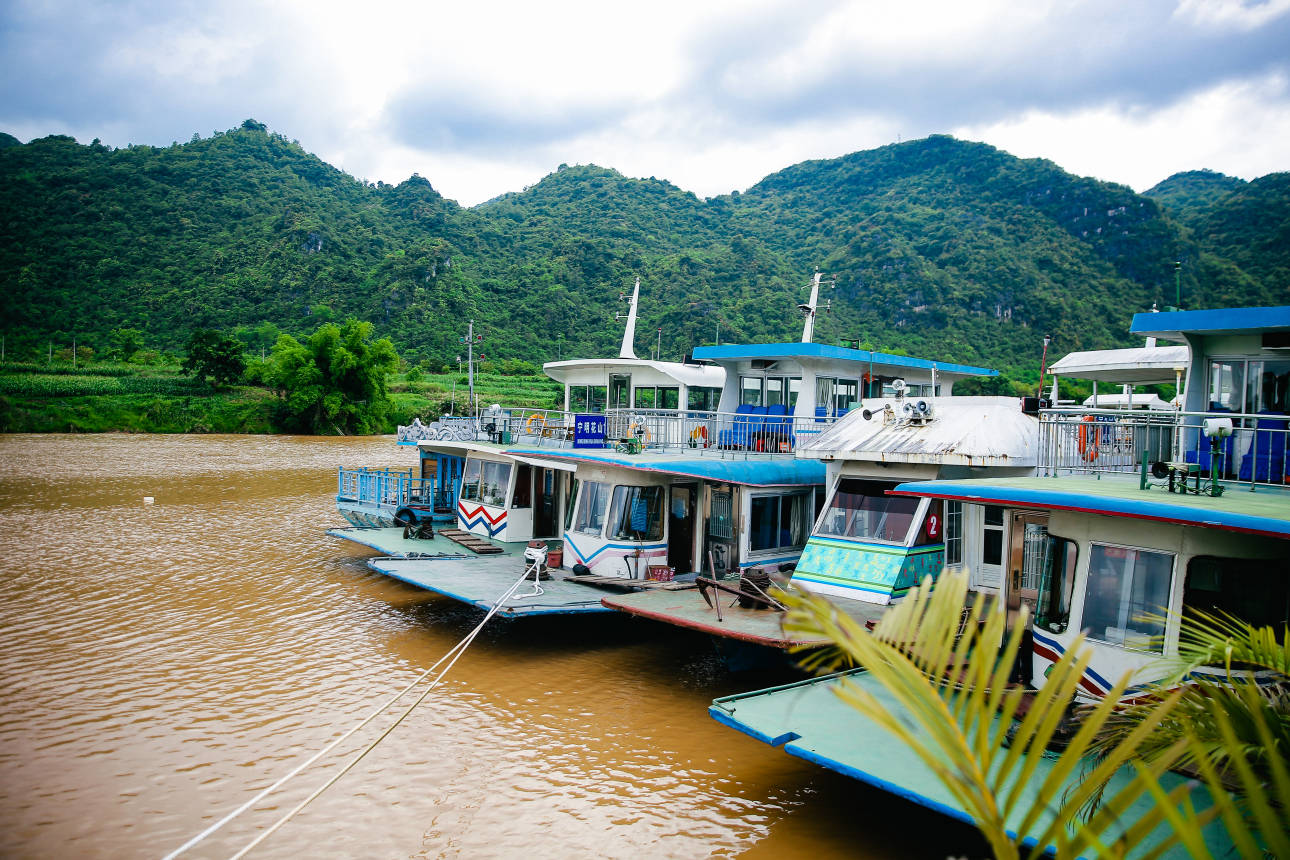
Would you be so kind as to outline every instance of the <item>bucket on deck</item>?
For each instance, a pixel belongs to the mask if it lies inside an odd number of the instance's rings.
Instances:
[[[553,568],[562,568],[563,546],[548,549],[547,558],[547,566]]]

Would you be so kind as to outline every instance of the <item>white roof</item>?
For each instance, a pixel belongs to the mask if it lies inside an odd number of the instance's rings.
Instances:
[[[1163,346],[1077,352],[1071,353],[1049,366],[1048,370],[1052,375],[1118,383],[1149,384],[1172,383],[1176,381],[1176,369],[1186,371],[1190,359],[1189,348],[1184,345]]]
[[[798,456],[834,460],[973,466],[1034,467],[1037,463],[1038,419],[1022,413],[1019,398],[952,396],[922,399],[932,406],[931,420],[917,424],[904,418],[904,402],[918,402],[919,398],[867,400],[811,442],[799,445]],[[891,414],[885,419],[887,405],[891,407]]]
[[[1134,394],[1129,397],[1118,393],[1099,393],[1096,397],[1090,396],[1083,401],[1083,405],[1087,407],[1094,407],[1096,398],[1096,408],[1137,408],[1161,411],[1171,411],[1175,408],[1168,402],[1163,400],[1153,393],[1149,394],[1144,393]]]
[[[554,380],[563,383],[592,378],[601,379],[610,372],[620,373],[626,371],[649,371],[688,386],[723,387],[726,375],[725,370],[717,366],[634,359],[613,358],[609,359],[579,359],[550,362],[543,365],[543,371]]]

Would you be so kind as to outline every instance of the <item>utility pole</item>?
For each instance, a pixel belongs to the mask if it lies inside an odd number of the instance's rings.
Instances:
[[[475,400],[475,395],[473,383],[473,348],[476,342],[482,342],[483,335],[475,335],[473,331],[473,318],[468,325],[468,335],[459,340],[468,346],[467,355],[469,409],[473,409],[476,405]]]
[[[1176,285],[1176,308],[1182,311],[1181,298],[1180,276],[1182,265],[1181,261],[1175,260],[1173,266],[1174,266]]]
[[[1051,340],[1051,336],[1046,334],[1043,339],[1043,353],[1041,361],[1041,371],[1039,381],[1038,397],[1042,399],[1043,391],[1043,382],[1046,369],[1046,356]]]

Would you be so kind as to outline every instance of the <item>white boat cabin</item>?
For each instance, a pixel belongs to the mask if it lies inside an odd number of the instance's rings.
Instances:
[[[1037,416],[1023,413],[1020,399],[999,397],[947,397],[875,401],[845,418],[798,451],[797,457],[820,459],[827,467],[830,495],[791,580],[807,589],[830,596],[881,604],[898,600],[926,576],[938,576],[949,556],[964,559],[972,566],[974,585],[984,591],[1001,587],[1004,563],[995,548],[1001,532],[992,514],[942,506],[941,500],[888,495],[901,481],[1032,474],[1036,466]],[[964,557],[965,546],[974,548]]]

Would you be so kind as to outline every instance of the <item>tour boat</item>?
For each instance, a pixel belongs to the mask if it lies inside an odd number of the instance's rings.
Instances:
[[[811,284],[801,342],[695,349],[695,364],[636,360],[631,343],[639,284],[633,296],[620,358],[610,361],[560,361],[546,366],[549,374],[564,381],[566,410],[483,409],[470,423],[443,421],[414,430],[400,429],[400,442],[419,447],[425,476],[432,474],[452,500],[456,521],[448,531],[511,548],[533,541],[548,542],[550,568],[567,570],[569,581],[617,590],[673,591],[701,576],[717,580],[756,568],[777,570],[797,563],[824,499],[825,465],[816,458],[796,456],[797,449],[827,432],[840,417],[871,402],[889,406],[949,392],[957,379],[994,374],[993,370],[812,343],[821,280],[818,272]],[[330,533],[377,548],[392,557],[441,552],[399,530],[336,529]],[[457,564],[426,558],[371,562],[377,571],[446,570]],[[496,594],[499,582],[478,576],[467,601],[481,605]],[[424,573],[417,583],[433,590],[434,574]],[[909,397],[876,401],[884,393]],[[456,585],[451,596],[464,599]]]
[[[1039,470],[1034,476],[904,481],[889,492],[892,501],[942,505],[947,522],[960,517],[965,524],[960,542],[946,548],[946,568],[969,566],[987,556],[997,563],[972,571],[973,586],[993,592],[1010,611],[1028,605],[1028,683],[1041,688],[1049,668],[1082,632],[1092,657],[1080,681],[1080,697],[1098,700],[1127,672],[1137,685],[1166,676],[1168,659],[1177,653],[1182,613],[1194,608],[1285,631],[1290,614],[1290,467],[1285,444],[1290,407],[1290,307],[1167,312],[1135,315],[1131,331],[1186,344],[1186,386],[1172,413],[1059,407],[1042,410],[1039,431]],[[843,705],[834,692],[837,677],[717,699],[709,711],[716,720],[786,751],[967,821],[967,814],[923,765],[879,727]],[[885,694],[861,672],[849,676],[878,696]]]

